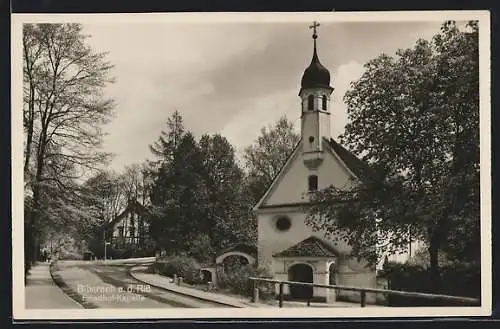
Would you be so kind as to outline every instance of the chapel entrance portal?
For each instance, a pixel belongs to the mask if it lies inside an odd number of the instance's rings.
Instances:
[[[289,281],[302,282],[313,283],[313,271],[312,267],[306,264],[295,264],[289,268],[288,273],[288,277]],[[294,299],[311,299],[313,296],[313,286],[308,286],[290,285],[289,289],[290,291],[290,296]]]

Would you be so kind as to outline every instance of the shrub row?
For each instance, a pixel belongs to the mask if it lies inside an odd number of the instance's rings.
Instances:
[[[217,277],[218,287],[229,290],[232,293],[247,297],[251,297],[253,295],[254,283],[247,278],[252,277],[272,277],[265,269],[259,268],[253,265],[243,265],[241,266],[232,266],[226,269],[220,268],[217,269]],[[257,282],[255,287],[259,289],[259,298],[265,300],[275,298],[275,285],[271,283]]]
[[[380,275],[388,280],[389,289],[394,290],[410,291],[468,297],[479,298],[481,290],[480,269],[479,264],[472,264],[460,263],[444,266],[440,269],[440,284],[439,291],[435,291],[435,286],[431,279],[430,270],[423,266],[419,265],[392,263],[388,263]],[[454,306],[465,305],[462,303],[453,303],[449,301],[436,301],[427,299],[390,295],[387,298],[387,303],[391,306]]]
[[[253,295],[254,286],[253,282],[248,279],[250,277],[272,277],[266,270],[252,265],[232,265],[234,266],[222,267],[217,268],[217,290],[222,289],[234,294],[251,298]],[[201,274],[201,265],[193,258],[186,256],[169,256],[158,260],[150,266],[149,271],[153,273],[160,274],[171,278],[175,275],[183,277],[184,282],[190,284],[199,284],[203,283],[203,278]],[[255,287],[259,289],[259,298],[263,300],[275,298],[275,285],[271,283],[257,282]]]
[[[163,260],[159,260],[150,267],[150,271],[159,274],[169,277],[176,275],[180,277],[183,277],[183,281],[189,284],[196,284],[201,283],[202,279],[200,273],[201,265],[193,258],[182,256],[173,256]]]
[[[133,258],[144,257],[152,257],[155,253],[154,248],[150,247],[146,247],[140,248],[136,246],[127,246],[123,248],[116,248],[108,247],[106,251],[106,258],[119,259]],[[96,257],[102,259],[104,256],[103,248],[99,248],[101,249],[92,250]]]

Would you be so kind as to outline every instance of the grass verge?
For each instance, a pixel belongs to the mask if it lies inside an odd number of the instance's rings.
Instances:
[[[50,274],[53,280],[60,289],[67,295],[86,309],[95,309],[99,307],[91,302],[86,301],[84,297],[76,291],[67,285],[62,278],[57,272],[59,269],[56,261],[50,264]]]

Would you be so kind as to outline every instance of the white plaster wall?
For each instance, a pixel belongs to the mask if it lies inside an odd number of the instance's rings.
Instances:
[[[302,159],[302,155],[299,151],[287,171],[276,184],[264,204],[267,205],[276,205],[308,201],[303,198],[303,193],[307,192],[308,177],[311,172],[304,164]],[[332,185],[341,188],[348,186],[350,174],[343,164],[329,151],[324,151],[324,158],[323,162],[315,172],[318,176],[318,188],[322,189]],[[309,143],[302,138],[302,143]]]
[[[337,265],[337,285],[371,288],[377,288],[376,272],[374,270],[362,269],[354,269],[350,268],[347,261],[340,261]],[[337,299],[339,299],[357,302],[360,301],[360,292],[346,291],[339,290],[337,293]],[[376,295],[367,293],[366,299],[367,303],[375,303]]]
[[[330,125],[331,127],[331,115],[324,113],[322,106],[322,96],[327,96],[327,112],[329,112],[331,101],[330,97],[331,91],[323,88],[316,88],[314,89],[308,89],[303,91],[301,95],[302,105],[302,112],[303,114],[302,119],[301,134],[306,142],[303,146],[303,150],[307,152],[317,149],[322,149],[322,137],[330,138],[331,134]],[[308,103],[308,95],[314,95],[314,111],[309,111],[307,107]],[[308,141],[310,136],[316,137],[312,146]]]
[[[342,253],[346,252],[350,252],[351,248],[343,241],[336,242],[324,238],[324,232],[314,232],[310,227],[305,224],[305,219],[306,215],[299,211],[291,212],[284,211],[275,213],[263,214],[258,214],[258,250],[259,256],[258,265],[266,267],[270,270],[274,270],[272,267],[272,256],[273,254],[286,249],[311,236],[316,236],[329,244],[338,251]],[[291,226],[289,230],[283,232],[278,230],[275,226],[275,219],[284,214],[289,217],[291,221]]]
[[[318,113],[314,111],[315,112],[305,112],[302,117],[302,133],[303,139],[301,147],[302,152],[309,152],[319,150],[320,137],[318,139],[320,129],[319,126]],[[309,138],[310,136],[314,137],[314,142],[312,143],[309,142]]]
[[[321,138],[319,138],[321,143],[324,143],[323,138],[324,137],[328,139],[330,139],[331,135],[331,118],[330,114],[320,113],[319,122],[319,133]],[[323,149],[325,147],[321,146],[322,150]]]

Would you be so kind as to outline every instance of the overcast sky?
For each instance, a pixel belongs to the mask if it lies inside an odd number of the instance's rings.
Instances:
[[[179,110],[185,121],[185,126],[198,137],[204,133],[222,133],[240,152],[259,135],[261,127],[275,122],[280,116],[285,115],[300,128],[300,104],[298,94],[301,76],[312,58],[312,34],[307,23],[141,23],[124,24],[84,24],[84,31],[92,36],[89,42],[96,51],[109,51],[109,59],[115,66],[112,72],[117,81],[106,92],[116,100],[116,117],[106,128],[105,150],[116,154],[111,166],[118,171],[128,164],[141,162],[152,156],[148,146],[157,139],[167,119],[175,109]],[[364,63],[382,53],[393,55],[398,48],[412,47],[418,38],[431,38],[440,28],[440,22],[380,23],[353,22],[345,23],[320,23],[318,49],[320,60],[330,71],[334,90],[332,108],[332,136],[336,137],[343,129],[346,122],[346,114],[342,98],[350,83],[361,76]]]

